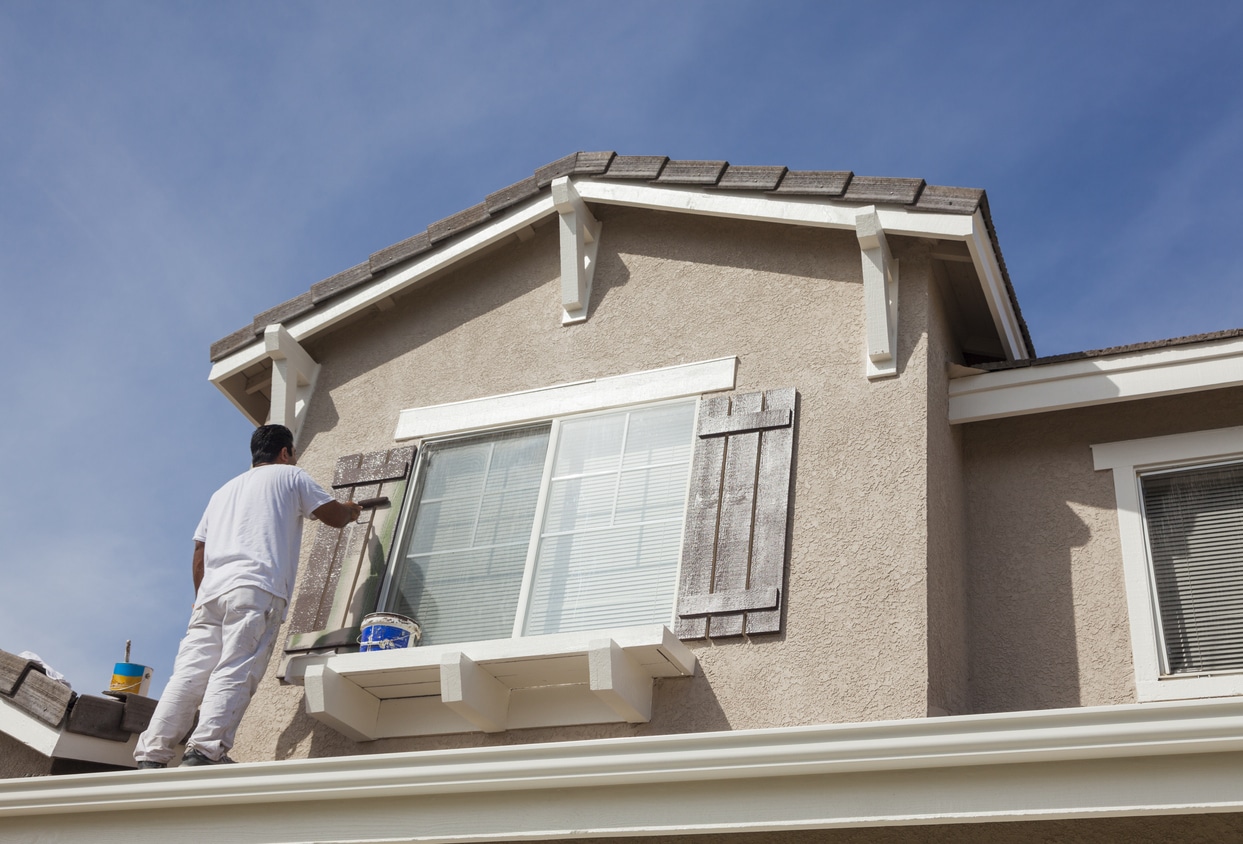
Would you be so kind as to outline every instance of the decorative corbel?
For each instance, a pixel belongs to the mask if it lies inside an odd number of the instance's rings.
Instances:
[[[281,324],[267,325],[264,334],[265,349],[272,362],[271,405],[268,423],[285,425],[292,431],[296,442],[299,435],[316,382],[320,367]]]
[[[856,219],[856,233],[861,249],[867,335],[866,376],[871,379],[897,375],[898,261],[892,257],[875,206],[868,206],[859,210]]]
[[[552,198],[559,215],[562,301],[563,306],[562,325],[586,321],[598,246],[600,224],[583,201],[568,177],[559,177],[552,182]]]

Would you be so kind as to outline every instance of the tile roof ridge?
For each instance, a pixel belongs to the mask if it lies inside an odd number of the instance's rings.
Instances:
[[[1001,371],[1082,360],[1211,342],[1239,337],[1243,337],[1243,327],[1115,346],[1009,361],[971,364],[973,368],[988,371]]]
[[[215,362],[255,342],[269,324],[285,322],[310,312],[323,302],[368,283],[387,270],[433,250],[462,234],[486,223],[546,190],[557,177],[568,176],[646,183],[718,191],[755,192],[775,197],[804,196],[863,204],[899,205],[913,211],[969,215],[982,210],[1000,260],[984,190],[929,185],[922,179],[856,176],[852,171],[793,171],[783,166],[734,165],[722,160],[673,160],[666,156],[620,155],[612,151],[577,151],[536,169],[532,175],[488,195],[483,201],[430,224],[426,229],[371,254],[368,260],[313,284],[308,291],[255,316],[252,323],[211,344],[210,359]],[[1017,302],[1003,263],[1002,271],[1010,298],[1017,312]],[[1031,349],[1026,325],[1019,313],[1023,334]]]

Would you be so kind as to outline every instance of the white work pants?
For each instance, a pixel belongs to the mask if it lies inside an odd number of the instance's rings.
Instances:
[[[173,673],[159,701],[147,730],[140,737],[135,752],[135,760],[167,763],[174,756],[174,749],[190,728],[196,709],[200,709],[199,723],[186,745],[217,761],[233,746],[236,729],[268,665],[286,601],[256,587],[238,587],[196,607],[176,658]]]

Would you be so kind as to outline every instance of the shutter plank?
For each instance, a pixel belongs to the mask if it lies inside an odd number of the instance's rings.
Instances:
[[[722,470],[725,452],[725,438],[715,438],[698,440],[694,454],[682,559],[680,601],[710,593],[713,577]],[[728,415],[729,401],[726,396],[715,396],[701,400],[699,412],[701,426],[707,421]],[[676,634],[683,639],[703,638],[707,632],[707,617],[679,617],[676,623]]]
[[[712,593],[745,592],[748,582],[760,434],[754,431],[732,435],[727,438],[715,570],[712,586]],[[738,612],[709,616],[708,633],[709,637],[742,635],[744,627],[744,616]],[[762,393],[750,393],[734,397],[732,416],[757,413],[761,410]]]
[[[732,398],[718,397],[702,400],[682,563],[683,576],[679,591],[677,633],[682,638],[719,637],[778,632],[781,626],[787,530],[797,391],[792,388],[738,395]]]
[[[413,445],[398,448],[350,455],[338,459],[333,484],[335,498],[341,501],[364,501],[387,496],[385,504],[363,512],[358,522],[339,529],[320,524],[291,612],[290,631],[285,647],[286,653],[351,645],[357,638],[356,627],[362,616],[374,609],[374,578],[383,571],[384,561],[376,528],[384,523],[381,512],[387,517],[395,514],[401,503],[396,495],[407,476],[415,451]]]
[[[761,436],[760,458],[757,482],[757,498],[753,532],[750,586],[752,590],[771,590],[780,592],[784,579],[787,528],[793,446],[793,426],[789,425],[765,430]],[[770,610],[757,608],[746,615],[746,630],[748,634],[780,631],[782,609],[777,601]],[[764,395],[765,411],[783,413],[792,421],[797,393],[793,388],[767,391]]]

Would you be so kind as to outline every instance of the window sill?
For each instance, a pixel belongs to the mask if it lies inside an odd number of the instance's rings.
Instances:
[[[1141,703],[1164,701],[1175,701],[1239,696],[1243,694],[1243,674],[1235,672],[1217,675],[1189,676],[1172,675],[1154,679],[1142,679],[1137,681],[1137,698]]]
[[[669,629],[659,624],[607,631],[594,631],[340,655],[308,655],[291,659],[290,677],[303,676],[308,714],[358,742],[384,738],[618,722],[642,723],[650,721],[654,678],[692,676],[698,660]]]

